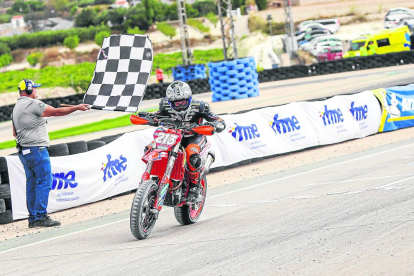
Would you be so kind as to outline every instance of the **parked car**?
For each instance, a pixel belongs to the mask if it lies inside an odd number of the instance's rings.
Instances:
[[[342,48],[342,42],[333,41],[329,42],[329,41],[327,42],[321,42],[315,45],[315,48],[310,51],[312,55],[316,55],[315,56],[323,49],[327,47],[331,47]]]
[[[305,29],[306,26],[310,24],[315,23],[313,20],[306,20],[308,21],[304,21],[299,24],[297,28],[299,32],[300,31],[302,30]]]
[[[297,40],[300,41],[309,41],[311,37],[315,36],[316,35],[330,35],[330,31],[326,30],[313,30],[315,31],[311,31],[307,33],[300,39]]]
[[[407,26],[410,30],[410,31],[413,35],[414,29],[414,15],[410,15],[410,16],[400,18],[397,22],[397,27]]]
[[[299,42],[298,43],[299,46],[302,46],[301,49],[303,46],[301,45],[306,44],[307,44],[311,42],[318,37],[322,36],[326,36],[326,34],[316,34],[312,35],[309,39],[308,37],[308,40],[303,40]]]
[[[343,53],[343,52],[342,48],[332,47],[328,47],[321,49],[321,51],[317,54],[317,58],[318,62],[329,61],[342,59]]]
[[[301,49],[306,51],[310,51],[314,49],[318,43],[325,42],[338,42],[342,43],[341,39],[338,38],[330,35],[326,36],[320,36],[313,40],[312,41],[312,42],[308,44],[304,44],[301,48]]]
[[[308,24],[307,24],[300,29],[300,31],[305,31],[309,29],[309,28],[314,29],[326,29],[330,31],[331,31],[330,28],[329,28],[324,25],[319,23],[312,22]]]
[[[322,33],[331,32],[328,29],[324,28],[315,27],[311,27],[304,30],[305,31],[297,32],[295,35],[296,39],[299,40],[303,39],[306,35],[307,34],[312,32],[317,33],[317,31],[320,31]]]
[[[331,33],[335,33],[339,31],[340,27],[340,23],[339,19],[335,18],[331,18],[333,19],[328,19],[316,20],[313,22],[321,24],[328,28],[331,32]]]
[[[400,7],[396,7],[398,8],[393,8],[388,11],[384,19],[384,27],[390,29],[388,28],[393,28],[397,27],[398,21],[402,18],[409,16],[414,15],[414,10],[408,8]]]

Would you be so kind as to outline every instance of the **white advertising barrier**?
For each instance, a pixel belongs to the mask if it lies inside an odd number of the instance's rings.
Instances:
[[[256,113],[260,115],[266,124],[267,128],[271,129],[270,139],[271,139],[271,154],[278,154],[295,151],[310,147],[317,146],[318,142],[317,137],[308,119],[297,103],[292,103],[282,106],[265,108],[257,110]]]
[[[309,102],[299,102],[298,104],[303,112],[305,113],[315,132],[320,145],[324,145],[342,142],[343,141],[362,137],[361,136],[361,132],[358,124],[354,119],[350,111],[343,102],[334,98],[332,98],[325,101]]]
[[[141,138],[148,130],[131,133],[127,133],[113,142],[105,146],[86,153],[61,157],[51,157],[53,180],[52,190],[49,197],[48,212],[53,212],[101,200],[137,188],[145,165],[141,160],[145,140]],[[26,203],[26,182],[25,173],[22,164],[17,156],[6,156],[8,168],[12,199],[13,219],[28,218],[28,213]]]
[[[377,98],[375,96],[371,91],[367,91],[352,95],[335,96],[334,98],[344,103],[347,108],[351,113],[353,117],[358,123],[361,133],[361,137],[365,137],[373,134],[378,133],[379,127],[381,122],[381,118],[382,114],[380,105]]]
[[[220,149],[219,153],[216,153],[217,159],[221,159],[222,164],[226,166],[245,160],[271,155],[273,154],[272,147],[274,133],[262,116],[255,111],[251,111],[246,113],[234,115],[226,115],[222,116],[226,123],[226,129],[221,133],[217,134],[210,138],[210,141],[215,141]]]

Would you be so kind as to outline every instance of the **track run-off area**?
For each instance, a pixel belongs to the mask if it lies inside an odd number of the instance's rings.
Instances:
[[[334,145],[297,152],[208,175],[208,198],[199,222],[189,226],[180,226],[176,220],[170,207],[162,211],[153,231],[147,240],[137,241],[129,231],[129,210],[133,194],[123,196],[52,214],[53,218],[62,220],[63,226],[55,229],[27,229],[27,221],[18,221],[11,225],[0,225],[0,275],[41,275],[48,274],[71,275],[120,275],[260,275],[414,275],[414,250],[412,246],[414,239],[414,144],[414,128],[379,134]],[[323,97],[406,83],[414,79],[413,66],[403,66],[381,71],[373,70],[261,84],[261,97],[253,99],[249,107],[247,100],[217,103],[214,109],[223,114],[226,104],[232,113],[237,105],[241,110],[270,105]],[[195,97],[202,99],[207,95],[200,94]],[[281,93],[269,93],[275,89]],[[279,99],[271,102],[271,97]]]

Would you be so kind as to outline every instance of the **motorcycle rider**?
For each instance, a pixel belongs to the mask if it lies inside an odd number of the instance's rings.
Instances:
[[[173,81],[167,88],[166,93],[166,97],[162,99],[159,104],[159,110],[155,113],[158,115],[171,117],[176,120],[183,121],[185,125],[190,126],[199,125],[203,124],[203,120],[207,121],[204,125],[210,125],[214,127],[214,133],[221,133],[226,127],[224,120],[220,118],[212,112],[208,103],[192,99],[192,92],[190,87],[187,83],[180,81]],[[189,172],[190,191],[187,196],[187,200],[190,201],[195,200],[198,194],[201,180],[200,177],[202,161],[200,155],[201,150],[207,141],[204,135],[193,133],[185,133],[181,144],[185,147]],[[151,120],[148,124],[156,126],[159,124]]]

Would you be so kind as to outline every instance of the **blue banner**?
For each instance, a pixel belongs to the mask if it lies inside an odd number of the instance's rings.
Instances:
[[[383,89],[378,89],[373,91],[374,93],[380,101],[382,106],[382,118],[380,127],[379,132],[383,132],[390,131],[414,126],[414,84],[404,86],[399,86]]]

